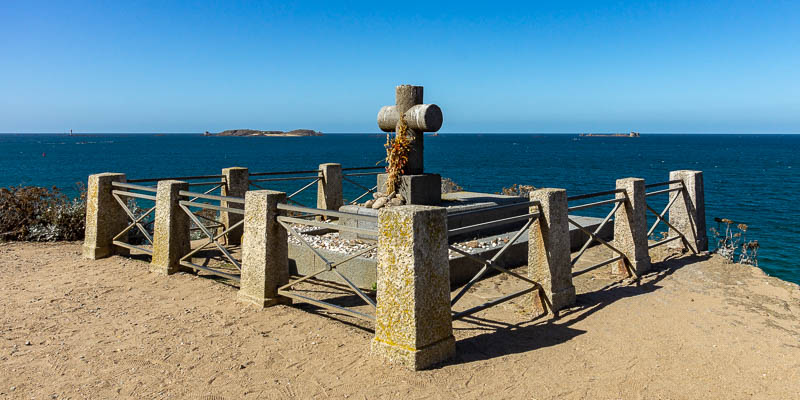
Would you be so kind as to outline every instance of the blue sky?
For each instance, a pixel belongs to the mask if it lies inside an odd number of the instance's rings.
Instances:
[[[607,132],[611,131],[741,133],[800,133],[800,2],[759,1],[585,2],[382,2],[176,2],[158,1],[48,2],[7,0],[0,5],[0,132],[175,132],[215,131],[233,128],[276,129],[312,128],[326,132],[375,132],[377,109],[394,101],[394,85],[407,83],[425,86],[425,101],[441,105],[445,121],[441,132]]]

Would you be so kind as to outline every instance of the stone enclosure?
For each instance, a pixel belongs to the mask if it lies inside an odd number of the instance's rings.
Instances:
[[[609,264],[614,272],[635,280],[650,269],[649,249],[666,245],[694,252],[707,251],[702,171],[673,171],[666,182],[649,183],[637,178],[619,179],[612,190],[570,196],[564,189],[540,188],[523,197],[464,192],[441,194],[441,175],[423,171],[423,132],[439,130],[443,114],[437,105],[422,104],[422,87],[403,85],[396,88],[396,105],[382,108],[378,115],[379,128],[392,132],[402,117],[414,138],[408,171],[397,188],[405,204],[374,209],[363,205],[385,187],[385,176],[367,167],[345,168],[335,163],[320,164],[316,170],[254,173],[243,167],[226,168],[217,175],[129,180],[122,173],[105,173],[89,176],[84,256],[92,259],[134,253],[150,257],[150,272],[167,275],[183,271],[208,274],[230,280],[239,286],[239,301],[260,307],[304,302],[373,324],[375,335],[370,348],[373,354],[389,362],[413,369],[425,369],[456,354],[452,323],[515,298],[523,298],[538,312],[556,314],[576,301],[572,277]],[[529,288],[460,312],[457,303],[474,283],[491,273],[505,274],[528,283]],[[348,290],[362,307],[356,308],[298,290],[301,285],[338,285]],[[358,176],[374,176],[376,185],[348,204],[342,188]],[[578,261],[589,246],[605,246],[613,257],[587,267]],[[271,183],[293,179],[311,181],[293,194],[268,189]],[[296,194],[316,187],[316,207],[297,204]],[[603,207],[610,210],[604,219],[582,216],[582,210]],[[135,209],[130,202],[137,199],[154,205],[149,209]],[[215,252],[215,262],[198,261],[201,254]],[[654,208],[659,195],[667,197],[663,211]],[[662,223],[668,231],[662,238],[654,237]],[[648,228],[647,214],[656,218]],[[131,239],[134,235],[143,237],[138,244]]]

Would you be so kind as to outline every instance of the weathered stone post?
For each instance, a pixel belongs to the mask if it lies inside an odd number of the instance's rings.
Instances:
[[[222,195],[224,196],[244,198],[249,188],[249,172],[248,168],[242,167],[231,167],[222,169],[222,173],[226,183],[222,188]],[[242,215],[238,214],[221,211],[221,221],[226,229],[232,226],[242,220]],[[226,243],[230,245],[237,245],[241,244],[241,238],[244,230],[241,226],[229,232],[226,236]],[[245,208],[241,203],[222,201],[220,206],[228,208]]]
[[[543,287],[546,295],[552,305],[554,312],[574,303],[576,294],[572,279],[572,266],[570,260],[570,243],[567,198],[565,189],[544,188],[535,190],[530,193],[530,201],[539,201],[541,208],[534,206],[530,208],[530,213],[539,212],[540,216],[536,219],[529,229],[528,258],[528,275],[530,279],[540,283]],[[547,311],[546,304],[542,304],[539,294],[534,291],[534,308],[541,312]]]
[[[248,191],[245,196],[244,235],[242,249],[242,266],[240,286],[238,297],[240,301],[254,304],[260,307],[266,307],[278,304],[291,304],[291,299],[277,295],[277,288],[288,283],[289,268],[288,263],[288,252],[287,231],[280,225],[276,219],[280,212],[277,208],[278,204],[286,202],[286,193],[268,190]]]
[[[683,197],[675,202],[669,211],[669,222],[684,235],[691,245],[695,246],[697,252],[708,251],[708,242],[706,226],[705,213],[703,175],[702,171],[680,170],[670,172],[670,180],[681,180],[686,190],[677,193]],[[668,244],[672,248],[679,248],[683,245],[679,239]],[[671,228],[668,236],[673,237],[677,235]],[[678,188],[680,184],[671,184],[670,188]]]
[[[189,217],[179,206],[180,196],[179,191],[189,189],[188,182],[173,180],[158,181],[157,185],[155,219],[153,242],[153,252],[149,271],[160,274],[169,275],[187,269],[180,267],[179,259],[190,251],[190,239],[189,235],[190,223]]]
[[[92,259],[99,259],[115,254],[115,250],[112,241],[113,237],[127,227],[127,217],[124,211],[112,195],[112,182],[126,182],[126,174],[118,173],[101,173],[90,175],[88,179],[85,230],[85,238],[82,251],[84,257]]]
[[[322,177],[318,183],[317,198],[317,208],[329,210],[337,210],[343,205],[342,170],[341,164],[333,163],[319,164]]]
[[[645,180],[637,178],[624,178],[616,181],[616,188],[625,190],[625,193],[616,193],[616,199],[627,199],[617,210],[614,216],[614,236],[613,245],[627,256],[636,275],[640,276],[650,270],[651,264],[649,253],[647,233],[648,229],[646,216],[647,208],[645,193]],[[617,274],[627,273],[622,260],[612,265],[612,273]]]
[[[372,353],[389,361],[416,370],[422,369],[455,355],[455,341],[452,330],[446,213],[445,208],[426,206],[410,205],[380,209],[379,216],[377,283],[377,306],[374,337],[371,348]]]

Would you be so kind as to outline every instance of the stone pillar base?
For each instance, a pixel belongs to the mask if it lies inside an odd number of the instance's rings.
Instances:
[[[441,202],[441,176],[437,174],[421,174],[417,175],[402,175],[400,181],[398,191],[405,199],[407,205],[439,205]],[[388,178],[388,174],[380,174],[377,179],[378,192],[386,192],[386,182]]]
[[[172,275],[176,273],[182,272],[187,273],[195,273],[195,270],[191,268],[183,266],[173,267],[171,268],[165,265],[153,264],[151,263],[149,267],[149,272],[159,275]]]
[[[560,310],[575,304],[576,300],[576,290],[574,286],[567,288],[565,288],[557,292],[550,293],[550,301],[552,304],[553,309],[551,311],[542,301],[540,291],[538,290],[531,293],[533,306],[533,311],[542,314],[546,312],[551,312]]]
[[[408,348],[404,346],[397,344],[388,343],[376,337],[371,341],[371,354],[384,358],[392,364],[402,365],[407,368],[415,370],[421,370],[448,359],[452,357],[456,354],[455,342],[454,335],[418,349]]]
[[[281,296],[277,296],[272,298],[258,297],[248,294],[244,293],[240,291],[237,297],[238,301],[245,303],[251,304],[261,308],[265,308],[280,304],[287,305],[292,304],[292,299],[287,297]]]
[[[100,247],[83,244],[82,249],[82,253],[83,257],[95,260],[108,257],[114,254],[116,252],[110,247]]]

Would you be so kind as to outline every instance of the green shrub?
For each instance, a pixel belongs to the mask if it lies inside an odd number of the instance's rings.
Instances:
[[[86,193],[84,187],[79,187],[80,195],[74,199],[70,199],[56,188],[49,189],[41,187],[27,186],[14,186],[7,188],[0,188],[0,240],[11,241],[40,241],[79,240],[83,238],[84,232],[86,205]]]

